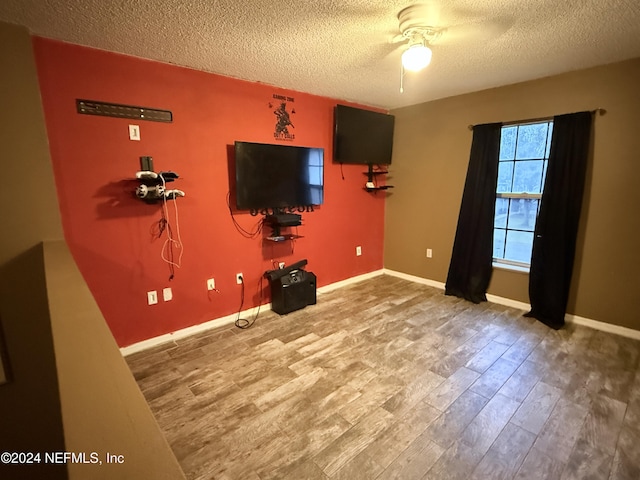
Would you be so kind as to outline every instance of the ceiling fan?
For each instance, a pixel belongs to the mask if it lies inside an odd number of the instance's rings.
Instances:
[[[432,52],[428,46],[444,33],[446,28],[436,26],[437,19],[433,16],[438,13],[432,4],[415,4],[401,10],[398,15],[399,25],[401,36],[404,41],[408,41],[408,46],[402,55],[402,65],[404,69],[412,71],[418,71],[426,67],[431,62]]]
[[[401,10],[398,14],[398,18],[400,34],[394,37],[390,43],[404,43],[405,47],[401,57],[401,79],[400,92],[403,93],[403,80],[405,70],[415,72],[422,70],[430,64],[432,57],[432,51],[430,47],[435,44],[439,45],[451,41],[456,42],[464,38],[480,41],[495,37],[508,29],[512,21],[506,18],[495,18],[469,22],[469,18],[478,18],[477,13],[464,12],[447,9],[447,19],[441,20],[441,2],[435,0],[431,1],[428,0],[424,3],[413,4]]]

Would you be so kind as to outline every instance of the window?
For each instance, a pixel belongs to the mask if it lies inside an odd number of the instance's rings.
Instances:
[[[535,123],[512,125],[502,127],[499,159],[494,225],[493,264],[513,267],[528,268],[530,264],[535,224],[547,169],[553,122],[545,121]]]

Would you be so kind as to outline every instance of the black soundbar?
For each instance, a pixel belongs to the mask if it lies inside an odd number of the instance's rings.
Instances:
[[[276,269],[265,272],[264,277],[270,279],[268,280],[273,281],[287,275],[292,271],[300,269],[308,263],[307,259],[303,259],[289,266],[282,269]]]

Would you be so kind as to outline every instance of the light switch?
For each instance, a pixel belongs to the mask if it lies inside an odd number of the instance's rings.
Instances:
[[[148,301],[148,305],[153,305],[158,303],[157,292],[155,291],[151,291],[147,292]]]
[[[140,141],[141,137],[140,136],[140,127],[137,125],[129,125],[129,134],[130,140]]]

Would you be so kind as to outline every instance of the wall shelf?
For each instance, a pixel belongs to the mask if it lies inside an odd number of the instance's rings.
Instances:
[[[278,242],[282,242],[288,240],[293,240],[304,237],[296,234],[283,234],[281,231],[282,228],[296,227],[302,224],[301,215],[295,214],[275,214],[265,216],[263,222],[271,227],[271,235],[264,238],[265,241]]]
[[[303,236],[295,234],[286,234],[282,235],[265,237],[266,242],[267,241],[276,242],[281,242],[289,240],[293,240],[301,238],[305,238]]]
[[[369,192],[381,191],[386,190],[393,188],[395,187],[391,185],[384,185],[382,186],[377,186],[371,187],[365,186],[364,189],[365,190]]]
[[[161,200],[174,200],[179,197],[185,197],[184,191],[176,189],[167,189],[166,184],[175,180],[180,177],[177,173],[170,171],[157,173],[149,170],[144,170],[136,173],[136,177],[141,183],[136,189],[135,193],[138,198],[148,203],[155,203]]]
[[[367,175],[367,181],[365,185],[364,190],[370,192],[374,192],[387,190],[391,188],[394,188],[393,185],[379,185],[373,180],[379,175],[387,175],[389,172],[386,170],[374,170],[373,165],[369,164],[367,172],[363,172],[364,175]]]

